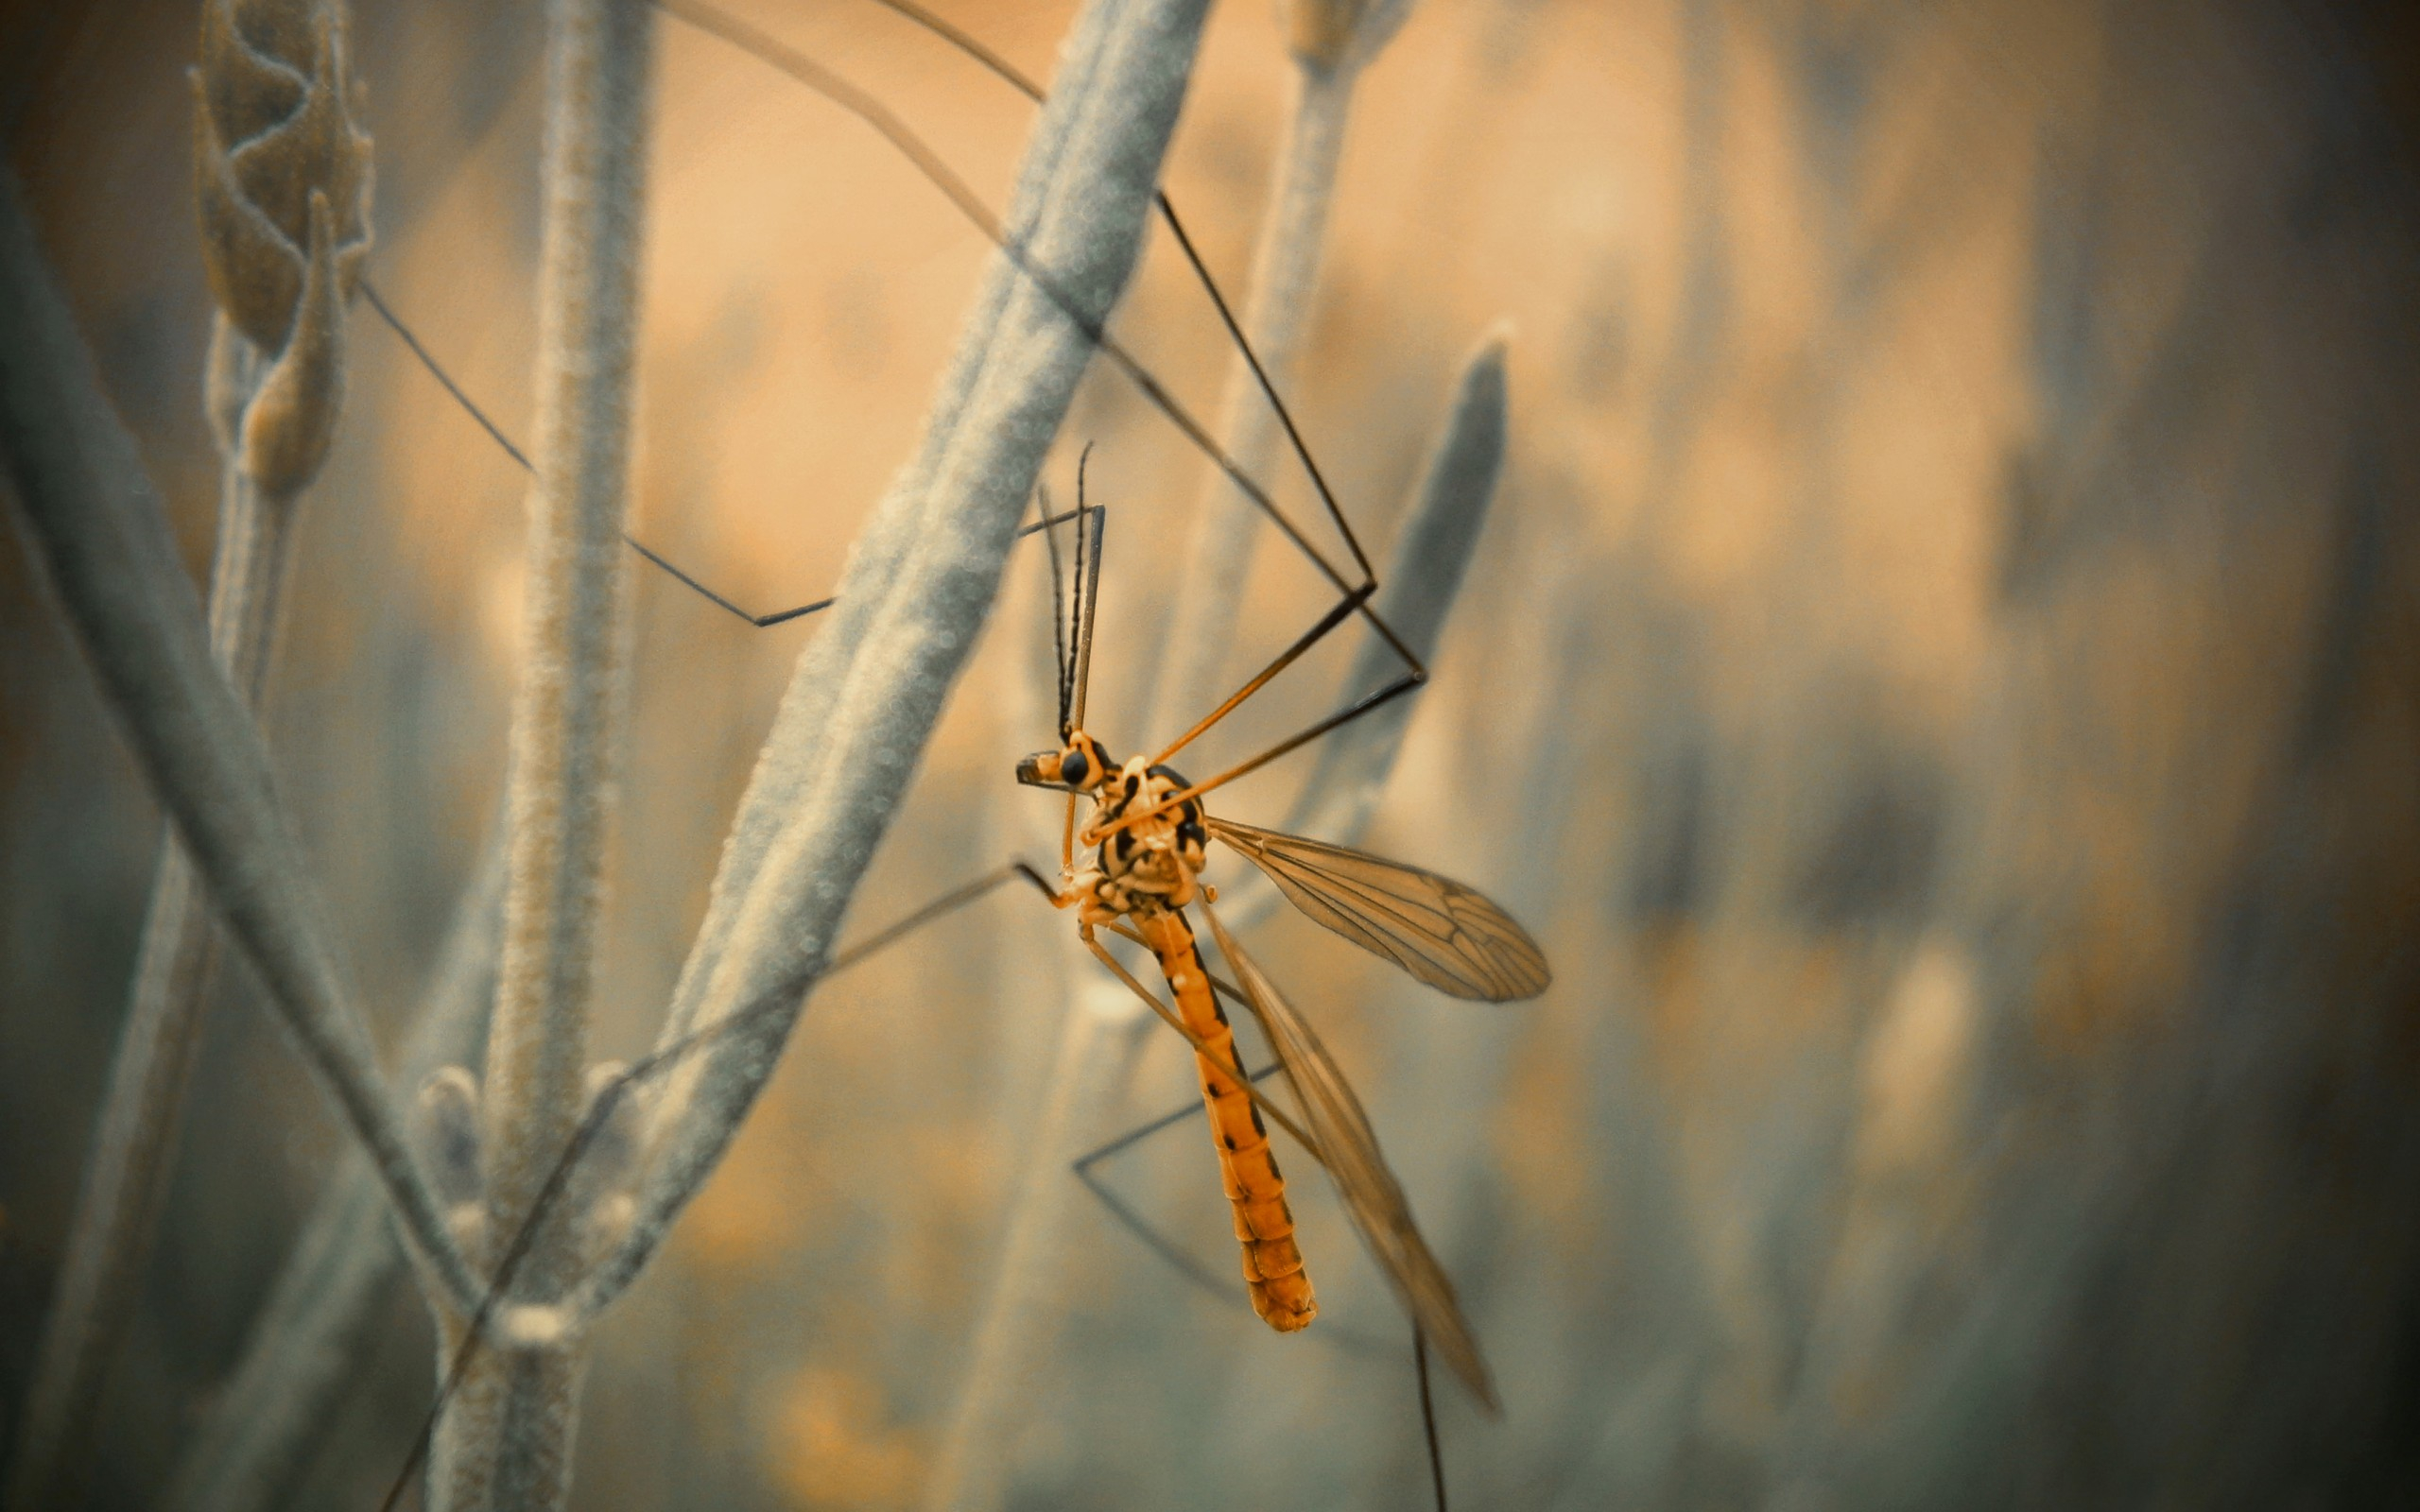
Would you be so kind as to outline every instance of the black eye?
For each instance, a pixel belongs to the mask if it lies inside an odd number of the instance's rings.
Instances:
[[[1080,787],[1084,782],[1090,771],[1086,754],[1080,750],[1074,750],[1063,755],[1061,762],[1060,774],[1063,781],[1069,785]]]

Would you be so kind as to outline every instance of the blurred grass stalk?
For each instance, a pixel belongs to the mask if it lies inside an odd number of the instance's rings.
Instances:
[[[548,8],[535,476],[531,498],[521,679],[512,720],[504,941],[481,1084],[476,1151],[458,1174],[479,1194],[461,1239],[507,1296],[499,1319],[560,1299],[580,1270],[579,1214],[566,1204],[546,1214],[535,1206],[583,1112],[606,837],[614,801],[626,608],[621,543],[628,507],[654,17],[647,0],[558,0]],[[453,1378],[458,1352],[475,1343],[431,1445],[429,1503],[442,1509],[559,1506],[568,1491],[585,1336],[577,1329],[473,1342],[469,1319],[439,1299],[440,1377]],[[526,1223],[537,1228],[509,1277],[498,1265]]]
[[[208,613],[209,652],[254,714],[266,691],[298,502],[323,464],[342,404],[344,285],[367,244],[370,142],[353,129],[341,13],[303,0],[263,9],[242,32],[227,4],[205,7],[196,90],[196,160],[208,269],[218,302],[204,398],[221,457],[221,498]],[[191,1071],[218,956],[216,925],[199,891],[192,860],[173,831],[164,836],[126,1014],[12,1458],[8,1503],[26,1507],[74,1504],[84,1493],[111,1367],[131,1326],[176,1157]]]
[[[346,1405],[358,1346],[379,1303],[403,1273],[405,1257],[394,1237],[373,1167],[354,1150],[329,1178],[251,1327],[241,1357],[180,1456],[162,1504],[175,1512],[241,1512],[290,1503],[297,1482],[329,1426]],[[393,1080],[401,1088],[417,1086],[443,1066],[475,1061],[485,1034],[501,944],[505,876],[504,830],[499,815],[457,909],[415,1028]]]
[[[372,1158],[398,1221],[434,1285],[466,1297],[480,1288],[447,1232],[436,1195],[413,1160],[401,1117],[377,1075],[370,1041],[290,821],[277,801],[258,729],[211,657],[204,620],[134,443],[104,397],[91,358],[43,259],[13,180],[0,176],[0,453],[30,546],[86,652],[104,695],[229,928],[338,1114]]]
[[[215,922],[198,889],[191,861],[172,832],[164,835],[128,1004],[22,1422],[11,1467],[9,1505],[43,1508],[80,1501],[97,1439],[97,1420],[112,1365],[131,1325],[178,1149],[189,1080],[217,955]],[[267,494],[251,483],[233,454],[226,455],[208,614],[211,653],[255,715],[260,709],[297,500]],[[214,372],[238,415],[258,390],[261,370],[243,337],[221,318],[214,337]]]
[[[451,1505],[488,1496],[518,1503],[561,1495],[576,1415],[577,1350],[597,1314],[632,1282],[735,1135],[825,962],[850,896],[885,829],[955,678],[977,638],[1035,477],[1137,254],[1159,168],[1182,100],[1204,8],[1200,0],[1103,0],[1085,10],[1065,53],[1060,86],[1028,153],[1010,218],[1011,256],[994,261],[919,451],[876,512],[839,587],[839,610],[804,652],[735,823],[704,923],[647,1074],[669,1066],[676,1074],[647,1106],[644,1148],[629,1154],[635,1180],[593,1182],[607,1189],[562,1214],[560,1288],[515,1308],[511,1334],[535,1343],[529,1323],[548,1314],[550,1362],[520,1376],[503,1349],[487,1355],[491,1398],[446,1430],[487,1453]],[[620,1107],[636,1075],[605,1075],[584,1129]],[[489,1198],[494,1236],[518,1207]],[[597,1254],[583,1271],[569,1253],[583,1239]]]
[[[1271,387],[1286,395],[1310,330],[1354,91],[1363,70],[1394,36],[1410,9],[1411,0],[1291,0],[1293,84],[1288,118],[1252,266],[1243,329]],[[1164,666],[1145,732],[1156,747],[1178,735],[1223,695],[1236,621],[1261,521],[1258,507],[1222,471],[1211,473],[1196,515],[1167,639],[1174,653]],[[1239,353],[1230,363],[1222,402],[1220,437],[1227,455],[1248,477],[1268,479],[1280,456],[1281,426],[1250,364]]]

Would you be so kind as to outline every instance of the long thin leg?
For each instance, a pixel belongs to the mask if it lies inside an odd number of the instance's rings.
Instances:
[[[757,628],[769,627],[827,609],[837,602],[836,594],[791,609],[763,615],[753,614],[708,587],[650,548],[625,532],[624,541],[646,559],[703,597]]]
[[[1347,593],[1304,634],[1211,712],[1152,758],[1150,765],[1162,765],[1222,719],[1325,637],[1366,601],[1375,588],[1374,583]]]
[[[455,381],[407,326],[398,318],[365,276],[356,284],[375,314],[405,344],[421,364],[473,420],[484,429],[491,438],[525,472],[535,472],[527,456]]]
[[[1158,807],[1173,807],[1245,776],[1264,765],[1425,684],[1425,671],[1409,672],[1342,710],[1318,721],[1254,756],[1220,773],[1169,796]]]
[[[456,403],[525,472],[534,471],[528,457],[458,385],[365,277],[357,285],[376,314]],[[786,610],[760,615],[748,610],[708,586],[625,531],[622,541],[641,557],[708,601],[759,629],[774,627],[825,610],[838,602],[837,594]],[[1019,539],[1076,518],[1076,512],[1051,516],[1045,508],[1045,518],[1019,530]]]
[[[1422,1418],[1437,1512],[1448,1512],[1443,1463],[1433,1402],[1425,1335],[1415,1322],[1412,1331],[1414,1360]]]
[[[1092,833],[1096,840],[1145,821],[1237,779],[1425,684],[1425,669],[1415,669],[1341,710],[1318,721],[1251,758],[1213,777],[1173,792],[1148,808],[1137,808]]]
[[[1374,573],[1370,562],[1300,430],[1291,408],[1285,403],[1165,191],[1155,192],[1156,207],[1286,433],[1291,448],[1366,578]],[[1046,97],[1041,86],[972,35],[911,0],[871,0],[927,29],[1039,105]]]
[[[1027,276],[1203,455],[1213,462],[1341,593],[1374,587],[1374,576],[1364,552],[1305,446],[1300,454],[1351,551],[1361,580],[1354,583],[1308,540],[1262,486],[1240,468],[1164,386],[1094,319],[1013,240],[980,199],[900,117],[869,94],[762,30],[698,0],[654,0],[659,9],[730,43],[804,85],[857,117],[886,138]],[[936,25],[935,31],[1038,98],[1039,91],[954,28]],[[1421,664],[1364,596],[1357,612],[1412,667]],[[1207,281],[1207,272],[1164,194],[1159,204],[1198,273]],[[1298,445],[1300,433],[1246,343],[1245,353]],[[1222,296],[1207,284],[1231,333],[1241,334]],[[927,16],[895,6],[902,13],[929,25]]]

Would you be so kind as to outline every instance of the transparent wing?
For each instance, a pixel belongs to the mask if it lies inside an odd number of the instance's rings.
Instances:
[[[1339,846],[1213,818],[1208,828],[1259,867],[1296,907],[1315,920],[1453,997],[1501,1002],[1535,997],[1551,982],[1544,954],[1523,929],[1485,897],[1448,878]]]
[[[1447,1278],[1417,1230],[1403,1192],[1384,1160],[1368,1119],[1341,1072],[1309,1026],[1236,943],[1205,903],[1213,934],[1285,1074],[1318,1147],[1317,1154],[1338,1189],[1349,1216],[1418,1330],[1492,1415],[1500,1410],[1487,1365]]]

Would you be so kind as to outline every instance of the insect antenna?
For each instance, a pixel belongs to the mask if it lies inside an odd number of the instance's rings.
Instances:
[[[1443,1463],[1434,1407],[1425,1332],[1416,1321],[1412,1325],[1413,1352],[1424,1432],[1437,1512],[1448,1512]]]
[[[1066,601],[1061,560],[1054,532],[1045,531],[1051,580],[1051,625],[1053,632],[1057,707],[1057,726],[1061,739],[1064,741],[1072,732],[1070,724],[1071,665],[1069,651],[1069,626],[1064,608]],[[1046,488],[1041,494],[1046,515],[1049,512]],[[1080,506],[1078,517],[1080,529]]]
[[[1105,509],[1085,505],[1085,475],[1091,447],[1088,443],[1079,459],[1078,473],[1077,568],[1078,595],[1071,729],[1083,727],[1098,593]],[[1091,523],[1089,558],[1085,550],[1085,521]]]

